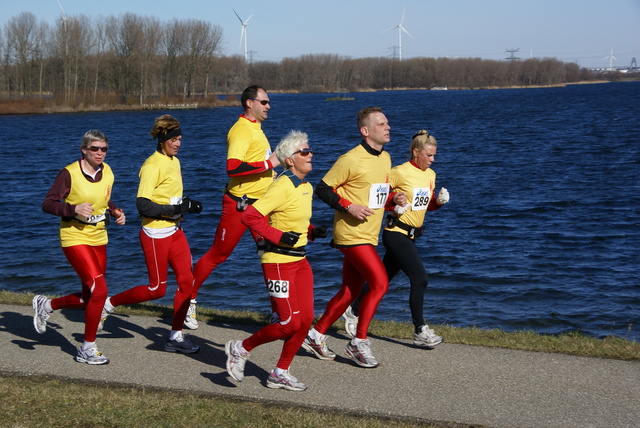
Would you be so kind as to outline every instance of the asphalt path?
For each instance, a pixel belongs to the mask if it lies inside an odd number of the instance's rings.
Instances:
[[[301,349],[292,364],[290,372],[309,387],[302,392],[269,389],[264,385],[269,372],[274,366],[281,349],[281,341],[255,348],[246,366],[244,382],[235,382],[226,372],[225,343],[232,339],[243,339],[260,327],[217,323],[201,324],[198,330],[187,332],[191,341],[201,346],[199,353],[187,355],[164,352],[164,342],[170,326],[169,319],[112,314],[97,340],[99,348],[111,361],[109,365],[93,366],[75,362],[76,349],[82,339],[84,312],[70,310],[56,311],[49,320],[47,332],[38,335],[33,328],[33,311],[31,307],[0,304],[0,371],[22,375],[46,375],[93,382],[169,389],[277,404],[339,410],[393,418],[499,427],[640,427],[640,362],[592,358],[443,343],[432,350],[414,347],[410,341],[372,336],[372,351],[382,365],[373,369],[361,368],[345,356],[344,349],[349,339],[340,331],[329,334],[328,346],[339,355],[335,361],[321,361]]]

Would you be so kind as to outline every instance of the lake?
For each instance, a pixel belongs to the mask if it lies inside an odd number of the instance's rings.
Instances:
[[[273,146],[292,128],[308,132],[314,152],[314,169],[307,178],[314,186],[340,155],[359,143],[355,113],[365,105],[382,106],[391,126],[392,141],[386,147],[395,166],[408,160],[410,138],[417,130],[426,129],[438,139],[438,153],[432,168],[437,174],[437,187],[447,187],[452,201],[440,210],[426,214],[427,233],[416,242],[431,278],[425,300],[425,315],[430,325],[473,326],[511,331],[530,330],[544,334],[578,331],[597,337],[613,335],[637,341],[640,337],[640,120],[638,115],[640,81],[549,88],[453,91],[390,91],[352,94],[355,101],[326,101],[327,94],[271,94],[272,108],[263,128]],[[11,220],[2,224],[0,289],[58,295],[80,291],[80,282],[62,254],[57,237],[58,219],[41,211],[41,203],[59,170],[79,157],[79,138],[92,127],[104,131],[110,139],[107,160],[117,176],[112,199],[127,213],[128,223],[123,227],[110,226],[108,281],[110,295],[147,281],[147,273],[137,236],[139,225],[135,204],[139,168],[156,147],[147,132],[161,111],[118,112],[0,116],[0,130],[5,148],[0,159],[0,178],[4,190],[0,204]],[[210,247],[219,217],[225,175],[226,133],[241,112],[239,107],[169,111],[181,121],[184,132],[179,158],[182,162],[185,194],[204,203],[201,215],[188,215],[184,225],[195,262]],[[228,261],[217,268],[202,287],[198,299],[201,306],[223,309],[244,309],[269,312],[269,304],[253,242],[247,233]],[[340,286],[342,255],[324,239],[308,245],[308,257],[315,271],[317,316]],[[375,316],[380,319],[410,322],[407,278],[401,273],[395,277]],[[331,225],[333,212],[316,198],[312,223]],[[171,304],[175,283],[172,277],[168,293],[159,303]]]

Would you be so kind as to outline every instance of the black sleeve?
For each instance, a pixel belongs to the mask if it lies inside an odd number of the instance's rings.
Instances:
[[[339,196],[334,190],[334,189],[321,180],[316,187],[315,193],[319,198],[333,209],[343,212],[347,212],[347,208],[350,203]]]
[[[158,204],[146,198],[138,197],[136,200],[136,206],[140,215],[151,218],[155,218],[170,217],[176,214],[176,205],[166,205]]]

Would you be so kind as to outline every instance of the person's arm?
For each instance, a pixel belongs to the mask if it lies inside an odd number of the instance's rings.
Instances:
[[[62,201],[70,194],[71,184],[71,177],[69,171],[65,168],[60,171],[44,200],[42,204],[42,210],[46,213],[61,217],[75,217],[75,206]]]
[[[268,224],[268,217],[261,214],[256,208],[251,205],[249,205],[242,215],[241,222],[251,230],[271,242],[277,245],[282,238],[283,232],[275,228]]]
[[[139,212],[142,216],[152,218],[170,218],[179,214],[190,213],[200,213],[202,210],[202,204],[199,202],[183,196],[181,204],[171,205],[159,204],[154,202],[149,199],[142,197],[138,197],[136,200],[136,205]]]
[[[266,160],[258,162],[244,162],[238,159],[227,159],[227,163],[226,167],[228,176],[233,177],[250,175],[259,174],[274,168],[270,160]]]
[[[315,193],[319,198],[333,209],[344,213],[348,212],[349,208],[352,204],[351,202],[341,197],[336,193],[334,189],[321,180],[316,187]]]
[[[147,198],[141,197],[136,198],[136,206],[141,216],[152,218],[162,218],[164,217],[169,218],[177,214],[176,209],[177,205],[169,205],[159,204],[154,202]]]

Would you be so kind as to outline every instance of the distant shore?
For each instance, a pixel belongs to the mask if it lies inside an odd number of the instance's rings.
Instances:
[[[141,105],[126,104],[88,105],[81,104],[76,106],[60,105],[42,99],[24,100],[10,100],[0,101],[0,115],[34,114],[72,113],[95,112],[122,111],[158,110],[193,109],[236,106],[240,106],[239,96],[229,95],[222,100],[201,102],[191,99],[183,102],[149,103]],[[513,89],[526,89],[556,87],[562,87],[570,85],[611,83],[606,80],[593,80],[551,85],[516,86],[467,88],[451,86],[447,86],[447,90]],[[379,91],[394,90],[429,90],[430,88],[386,88]],[[300,93],[295,91],[278,91],[277,89],[268,91],[274,93]],[[358,90],[350,93],[373,92],[377,90]],[[328,92],[325,94],[335,94],[335,92]]]

